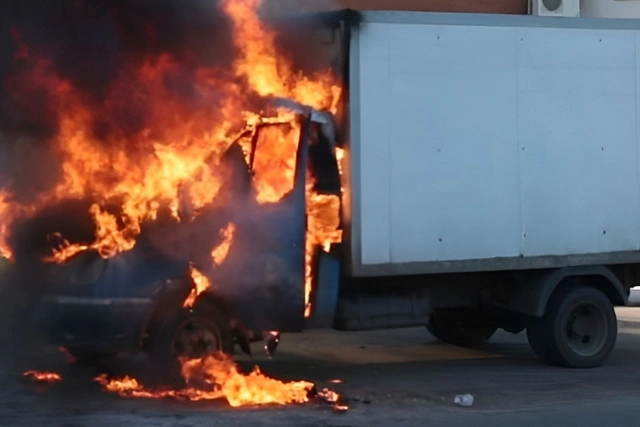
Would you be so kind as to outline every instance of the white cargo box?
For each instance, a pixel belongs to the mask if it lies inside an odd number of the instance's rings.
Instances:
[[[606,263],[640,262],[640,195],[638,95],[640,87],[640,21],[549,17],[389,12],[363,12],[361,22],[353,27],[350,57],[351,150],[346,160],[346,214],[351,273],[356,276],[518,269]]]

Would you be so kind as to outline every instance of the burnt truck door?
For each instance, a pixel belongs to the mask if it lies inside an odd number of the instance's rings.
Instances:
[[[346,232],[343,222],[343,184],[338,157],[338,151],[348,151],[350,130],[349,110],[350,55],[351,29],[360,19],[360,14],[352,10],[337,10],[339,11],[302,13],[277,13],[267,18],[272,26],[278,29],[278,45],[288,53],[295,68],[310,72],[331,70],[336,83],[341,86],[340,96],[330,108],[331,112],[315,110],[289,99],[275,99],[276,105],[307,116],[308,138],[304,143],[308,151],[298,162],[299,170],[306,169],[313,179],[313,196],[331,196],[337,196],[339,205],[338,211],[339,221],[338,229],[341,233]],[[329,247],[324,243],[312,249],[309,262],[311,287],[308,305],[304,320],[304,328],[330,328],[334,325],[338,296],[341,288],[343,271],[349,268],[350,257],[345,256],[342,243],[335,242]],[[316,235],[311,217],[309,235]],[[313,212],[314,206],[306,206],[309,212]],[[305,202],[313,205],[314,199]]]
[[[351,20],[357,20],[357,15],[348,10],[335,13],[306,15],[308,19],[292,18],[274,19],[270,22],[284,35],[288,29],[299,36],[280,39],[284,49],[291,53],[293,62],[298,65],[305,62],[309,49],[288,44],[301,40],[313,40],[323,43],[332,68],[341,76],[342,94],[336,114],[316,110],[289,99],[273,98],[266,101],[272,107],[281,108],[296,113],[300,131],[295,154],[295,168],[292,189],[278,201],[270,203],[256,203],[252,193],[247,202],[231,203],[228,208],[230,221],[234,223],[236,232],[225,263],[209,274],[212,280],[211,292],[220,297],[232,307],[232,311],[247,329],[254,331],[300,332],[306,327],[331,327],[339,285],[341,258],[333,253],[331,258],[315,256],[310,265],[315,271],[311,295],[311,318],[305,319],[305,288],[307,221],[307,174],[314,176],[314,193],[341,196],[341,182],[335,148],[344,144],[345,137],[348,133],[346,115],[348,108],[349,41]],[[240,161],[242,151],[238,146],[235,152],[247,184],[238,187],[256,186],[255,161],[269,152],[262,150],[259,135],[263,130],[272,126],[290,126],[290,123],[264,123],[244,138],[250,138],[247,161]],[[319,28],[329,37],[322,36],[320,41],[305,36]],[[319,287],[326,291],[317,293]]]
[[[299,120],[300,132],[295,154],[295,170],[291,190],[276,202],[262,203],[255,198],[255,192],[243,199],[235,199],[225,206],[226,217],[235,227],[235,234],[224,264],[205,272],[212,280],[211,293],[225,302],[232,314],[246,329],[257,332],[267,331],[300,332],[304,326],[305,290],[306,186],[310,131],[310,116],[300,115]],[[261,153],[258,134],[261,129],[257,129],[251,140],[248,168],[254,185],[253,161],[261,155],[269,155],[268,151]]]

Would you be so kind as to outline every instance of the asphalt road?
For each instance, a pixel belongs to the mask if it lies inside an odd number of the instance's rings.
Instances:
[[[240,365],[247,369],[257,362],[264,372],[282,380],[306,379],[321,387],[329,386],[342,393],[350,403],[351,409],[345,414],[334,413],[330,407],[317,403],[280,407],[232,409],[224,402],[183,402],[172,400],[127,399],[105,393],[91,380],[96,373],[89,368],[66,364],[62,356],[52,350],[3,348],[2,353],[15,355],[0,365],[0,426],[109,426],[123,424],[134,426],[209,426],[213,425],[348,426],[364,425],[477,426],[505,425],[532,426],[578,425],[585,426],[640,426],[640,306],[617,309],[620,330],[617,348],[605,367],[589,370],[569,370],[541,365],[529,349],[524,335],[496,334],[486,346],[476,351],[459,349],[436,341],[423,328],[359,333],[341,333],[329,331],[313,331],[299,335],[284,336],[276,357],[270,361],[259,352],[254,361],[239,356]],[[22,378],[21,372],[27,369],[56,370],[65,378],[55,386],[41,388]],[[470,393],[475,399],[473,407],[465,408],[453,404],[455,394]],[[330,379],[341,378],[342,384],[327,384]],[[633,298],[640,304],[640,293]]]

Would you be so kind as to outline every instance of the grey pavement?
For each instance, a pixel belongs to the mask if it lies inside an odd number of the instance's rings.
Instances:
[[[328,406],[317,403],[284,407],[230,409],[224,402],[189,402],[128,399],[102,392],[92,380],[96,370],[66,364],[62,356],[52,349],[31,349],[0,366],[0,379],[3,385],[0,400],[0,426],[106,426],[126,424],[134,426],[209,426],[213,425],[346,426],[367,425],[372,426],[411,425],[430,426],[490,426],[494,425],[543,426],[639,426],[640,420],[640,292],[634,292],[632,298],[639,306],[618,308],[620,332],[617,346],[608,364],[600,369],[573,370],[544,366],[536,359],[527,344],[524,334],[497,333],[483,348],[476,350],[461,349],[438,342],[422,328],[351,333],[320,330],[283,336],[281,347],[273,360],[267,360],[256,346],[256,360],[239,355],[237,359],[243,368],[250,369],[255,362],[269,375],[284,380],[304,379],[315,382],[319,387],[331,386],[351,401],[351,409],[345,414],[335,414]],[[20,377],[23,369],[57,370],[66,380],[50,388],[40,389]],[[476,398],[472,408],[463,408],[452,404],[455,394],[470,393]],[[341,384],[328,384],[334,377],[343,380]]]

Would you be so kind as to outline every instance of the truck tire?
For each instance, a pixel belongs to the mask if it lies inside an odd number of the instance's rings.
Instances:
[[[182,382],[180,358],[194,359],[217,353],[231,354],[233,350],[232,333],[229,319],[217,305],[207,300],[197,301],[192,309],[181,309],[163,323],[150,332],[146,348],[150,360],[156,369],[165,374],[166,379],[174,383]]]
[[[485,316],[464,310],[456,310],[448,309],[446,310],[438,310],[433,313],[427,327],[428,331],[436,338],[450,344],[461,347],[470,348],[475,348],[485,343],[497,330],[497,326],[488,320]]]
[[[573,368],[591,368],[603,365],[610,355],[615,345],[617,337],[617,320],[613,304],[609,298],[602,292],[595,288],[587,286],[572,286],[558,289],[550,298],[546,311],[543,317],[534,321],[527,329],[527,336],[532,349],[539,358],[549,365]]]

